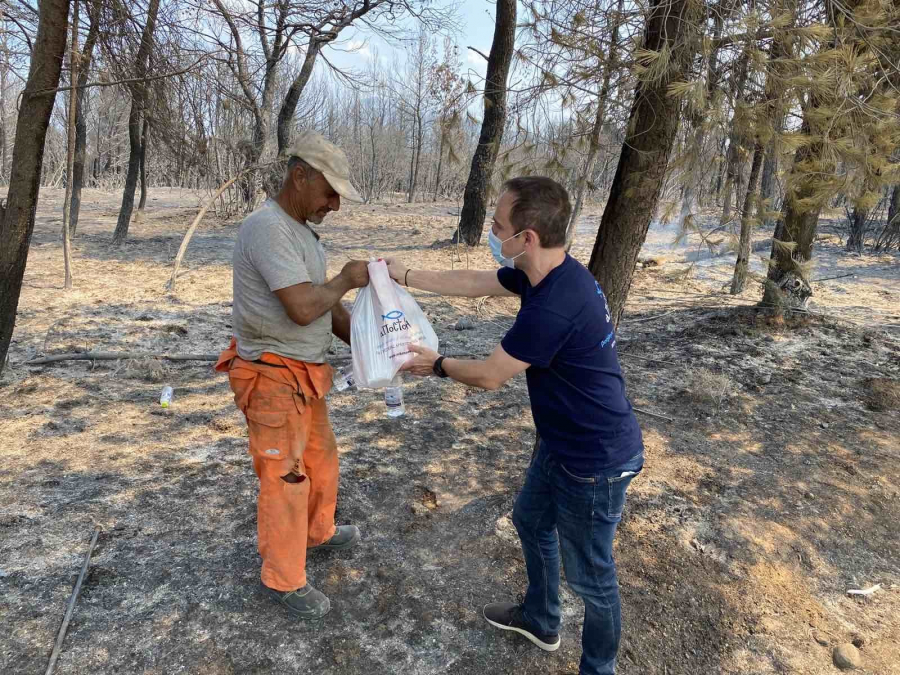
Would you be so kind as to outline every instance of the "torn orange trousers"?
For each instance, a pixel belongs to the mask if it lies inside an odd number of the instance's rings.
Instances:
[[[307,585],[305,566],[307,548],[328,541],[335,533],[334,519],[339,473],[337,448],[324,397],[331,386],[333,371],[327,364],[306,363],[267,353],[257,362],[248,362],[237,356],[234,339],[231,344],[221,355],[216,365],[216,371],[227,371],[237,407],[244,413],[249,429],[249,449],[260,484],[258,500],[258,548],[263,561],[261,579],[266,586],[279,591],[291,591]]]

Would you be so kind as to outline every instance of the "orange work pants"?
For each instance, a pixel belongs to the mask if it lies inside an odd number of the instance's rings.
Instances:
[[[249,432],[250,453],[260,484],[258,500],[258,548],[263,561],[261,579],[266,586],[279,591],[293,591],[307,584],[305,567],[307,547],[323,544],[335,534],[334,518],[339,474],[336,442],[324,398],[306,397],[285,381],[268,377],[264,373],[275,366],[250,364],[237,360],[243,367],[229,371],[229,380],[237,402],[246,416]]]

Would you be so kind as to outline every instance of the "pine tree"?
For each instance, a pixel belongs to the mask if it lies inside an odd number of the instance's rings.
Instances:
[[[893,86],[883,86],[896,76],[890,69],[890,52],[896,53],[895,28],[900,7],[877,0],[848,0],[843,4],[827,3],[825,23],[799,27],[793,32],[801,44],[800,56],[794,64],[797,74],[787,79],[787,84],[794,87],[803,115],[800,132],[780,134],[779,142],[795,149],[794,159],[786,180],[782,221],[776,229],[762,304],[780,308],[804,308],[812,293],[809,280],[815,235],[820,212],[835,194],[844,193],[852,196],[857,206],[870,209],[878,201],[873,186],[886,182],[897,175],[897,166],[890,163],[890,154],[898,145],[897,94]]]

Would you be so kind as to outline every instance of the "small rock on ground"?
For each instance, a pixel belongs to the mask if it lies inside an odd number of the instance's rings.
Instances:
[[[845,643],[834,648],[833,653],[833,662],[835,666],[842,670],[852,670],[861,667],[861,660],[859,652],[855,646],[849,643]]]

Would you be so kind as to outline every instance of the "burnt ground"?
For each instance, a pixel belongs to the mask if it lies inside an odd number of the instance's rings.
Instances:
[[[332,598],[333,611],[319,624],[298,623],[260,593],[255,545],[255,480],[246,451],[246,431],[224,378],[204,362],[103,361],[27,366],[22,361],[37,355],[89,350],[212,353],[224,347],[230,335],[230,254],[236,224],[211,221],[195,236],[175,295],[163,291],[172,258],[198,203],[194,194],[152,191],[147,216],[121,249],[109,245],[117,209],[116,195],[88,192],[75,245],[75,290],[63,292],[59,192],[44,191],[12,347],[0,390],[0,624],[0,673],[43,673],[95,523],[103,528],[58,664],[57,673],[416,673],[576,673],[579,653],[581,602],[565,589],[563,647],[548,656],[521,639],[489,629],[479,615],[484,602],[516,597],[524,591],[524,565],[509,514],[531,453],[532,427],[523,377],[493,393],[430,379],[406,384],[406,417],[387,420],[379,393],[354,390],[329,396],[343,463],[337,520],[359,524],[365,537],[359,549],[343,554],[310,554],[309,578]],[[625,627],[619,672],[650,675],[832,673],[832,647],[855,640],[865,673],[900,674],[900,313],[900,267],[896,256],[846,256],[827,235],[819,242],[820,276],[857,275],[814,285],[814,315],[776,321],[748,307],[760,296],[756,285],[736,299],[720,294],[734,257],[697,263],[683,248],[638,271],[618,344],[632,400],[641,413],[648,465],[633,485],[617,541]],[[452,204],[380,205],[344,208],[322,227],[332,274],[349,258],[397,254],[419,267],[492,266],[486,246],[454,259],[455,249],[430,247],[453,232]],[[479,354],[496,344],[517,311],[513,300],[444,299],[418,294],[446,350]],[[177,389],[172,409],[158,408],[159,391],[166,382]],[[574,253],[587,261],[592,241],[585,234]],[[876,584],[882,589],[863,599],[846,593]],[[454,330],[460,317],[473,319],[473,330]],[[653,231],[647,245],[660,247],[665,233]]]

